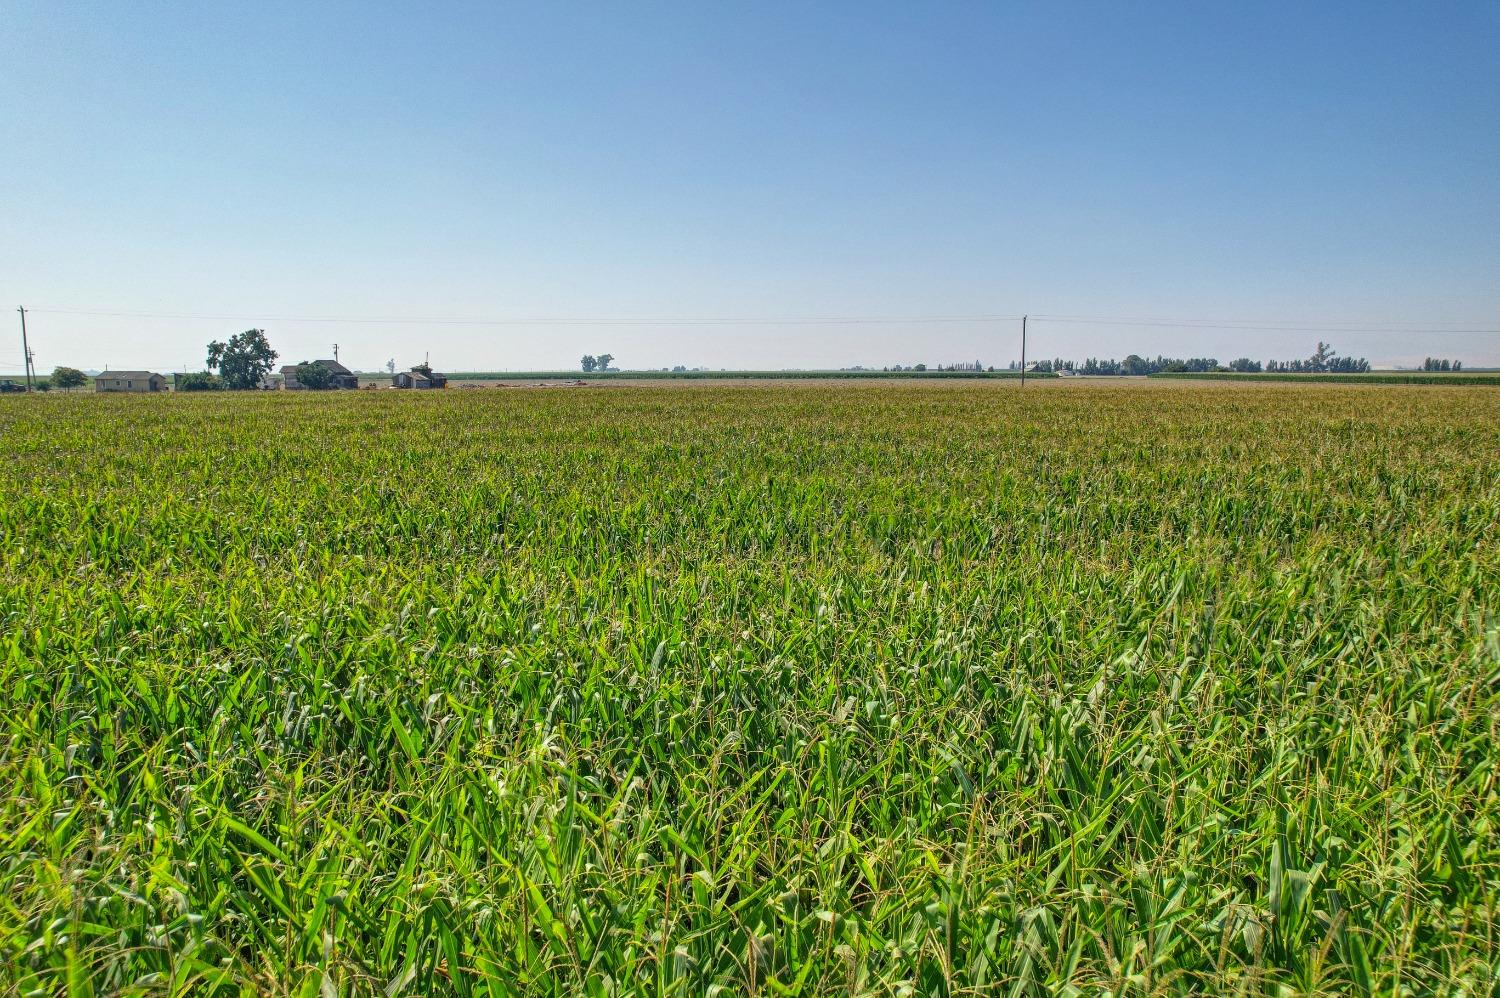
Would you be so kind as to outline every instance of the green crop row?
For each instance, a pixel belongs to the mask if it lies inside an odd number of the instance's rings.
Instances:
[[[542,380],[579,379],[590,381],[682,380],[689,381],[742,380],[766,381],[920,379],[924,380],[963,379],[1019,379],[1019,372],[1006,370],[994,371],[885,371],[869,370],[847,371],[825,370],[761,371],[664,371],[641,370],[582,373],[577,371],[491,372],[461,372],[448,374],[449,381],[480,380]],[[1029,372],[1027,378],[1055,378],[1056,374]]]
[[[1449,373],[1416,372],[1314,373],[1282,372],[1159,372],[1148,377],[1163,379],[1240,381],[1245,382],[1291,382],[1316,383],[1433,385],[1464,386],[1500,386],[1500,372]]]
[[[910,995],[1492,994],[1500,983],[1500,395],[1460,390],[1086,385],[1069,392],[868,383],[581,392],[281,393],[0,399],[6,482],[0,500],[0,980],[8,994]]]

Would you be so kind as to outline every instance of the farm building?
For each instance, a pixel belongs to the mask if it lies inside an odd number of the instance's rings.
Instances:
[[[168,390],[168,380],[161,374],[144,371],[106,371],[95,377],[96,392],[163,392]]]
[[[447,388],[447,378],[443,374],[413,367],[412,371],[395,373],[392,378],[392,384],[393,388],[412,389],[436,389]]]
[[[336,360],[319,359],[311,362],[328,370],[332,376],[330,389],[358,389],[358,376]],[[304,390],[297,377],[297,365],[288,365],[280,369],[284,390]]]

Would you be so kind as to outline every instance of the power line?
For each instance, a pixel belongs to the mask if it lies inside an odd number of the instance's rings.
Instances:
[[[971,314],[831,316],[748,316],[570,317],[548,316],[516,317],[302,315],[263,315],[62,308],[33,308],[26,311],[44,314],[201,321],[480,326],[670,326],[731,325],[762,326],[977,324],[1017,321],[1022,315],[993,313]],[[1484,335],[1500,335],[1500,328],[1475,322],[1400,320],[1284,320],[1168,318],[1050,314],[1031,314],[1031,321],[1079,325],[1201,329],[1236,331],[1296,332],[1359,335],[1410,334],[1424,333]]]
[[[623,317],[517,317],[495,318],[415,316],[386,317],[368,316],[312,316],[284,315],[280,316],[97,310],[51,308],[27,310],[35,313],[184,320],[444,325],[498,326],[551,325],[629,326],[648,325],[832,325],[954,323],[987,323],[1020,319],[1019,315],[982,314],[978,315],[869,316],[734,317],[723,316],[627,318]]]
[[[1111,316],[1068,314],[1041,314],[1045,317],[1060,320],[1089,321],[1117,321],[1182,323],[1231,324],[1314,325],[1335,326],[1355,326],[1408,325],[1427,324],[1469,326],[1488,325],[1488,319],[1464,320],[1419,320],[1407,319],[1361,320],[1289,319],[1259,317],[1252,319],[1238,318],[1234,319],[1197,317],[1189,318],[1178,316],[1171,317]]]
[[[1102,326],[1123,326],[1149,328],[1180,328],[1234,331],[1279,331],[1363,335],[1430,333],[1500,335],[1500,328],[1478,328],[1448,323],[1411,324],[1399,326],[1376,323],[1322,324],[1269,323],[1250,320],[1199,320],[1137,319],[1048,315],[1042,314],[1032,317],[1043,322]]]

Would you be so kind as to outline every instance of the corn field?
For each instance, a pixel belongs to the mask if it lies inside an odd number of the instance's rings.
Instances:
[[[1500,989],[1500,394],[1487,388],[1152,384],[1027,387],[999,381],[946,386],[882,384],[0,399],[0,782],[0,986],[16,994],[557,995],[1489,995]]]

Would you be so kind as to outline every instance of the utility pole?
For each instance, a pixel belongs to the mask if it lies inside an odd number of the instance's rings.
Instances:
[[[26,310],[23,306],[18,309],[20,314],[23,345],[23,355],[27,388],[28,393],[33,390],[32,378],[33,368],[32,356],[28,344],[25,321]]]
[[[1026,333],[1028,316],[1023,315],[1022,324],[1021,350],[1020,385],[1023,389],[1025,384],[1026,364]]]
[[[334,359],[337,364],[339,355],[339,346],[336,342],[332,346],[333,349]]]

